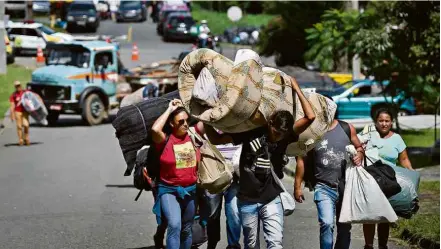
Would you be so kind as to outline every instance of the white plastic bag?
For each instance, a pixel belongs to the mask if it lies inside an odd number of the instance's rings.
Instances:
[[[207,105],[213,108],[217,104],[219,100],[219,96],[217,86],[214,78],[208,68],[203,68],[200,73],[195,83],[192,94],[194,99],[203,105]]]
[[[45,105],[38,96],[38,95],[32,92],[28,91],[27,91],[23,94],[22,99],[22,104],[24,108],[31,116],[36,122],[47,126],[48,122],[46,118],[48,114],[48,112],[45,106]]]
[[[240,146],[235,152],[232,158],[232,162],[233,168],[237,176],[240,177],[240,169],[239,167],[241,154],[242,150],[242,146]]]
[[[383,223],[394,223],[398,218],[387,199],[381,190],[374,178],[362,167],[355,166],[351,163],[350,156],[356,154],[356,151],[353,145],[346,146],[347,156],[346,181],[342,205],[339,221],[341,223],[362,223],[366,224]]]

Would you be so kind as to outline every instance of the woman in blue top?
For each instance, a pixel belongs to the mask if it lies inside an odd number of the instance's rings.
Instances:
[[[380,109],[375,116],[375,125],[376,129],[381,136],[378,138],[373,137],[369,142],[374,144],[378,148],[379,156],[383,163],[394,166],[396,166],[397,159],[400,165],[408,169],[413,170],[411,163],[408,157],[405,144],[401,136],[391,130],[393,122],[393,117],[391,112],[387,109]],[[377,225],[378,233],[378,241],[379,249],[388,249],[387,245],[389,234],[389,223],[382,223]],[[363,224],[363,229],[365,241],[365,249],[373,249],[373,242],[375,234],[375,224]]]

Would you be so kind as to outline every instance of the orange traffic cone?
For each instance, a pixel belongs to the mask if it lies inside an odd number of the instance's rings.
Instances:
[[[44,55],[42,50],[40,46],[38,46],[37,49],[37,55],[36,62],[39,63],[44,63],[45,61]]]
[[[133,45],[132,52],[132,61],[138,61],[139,59],[139,51],[137,46],[135,42]]]

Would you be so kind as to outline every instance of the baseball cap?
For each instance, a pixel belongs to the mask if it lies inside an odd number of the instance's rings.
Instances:
[[[14,86],[18,86],[21,85],[20,81],[14,81]]]

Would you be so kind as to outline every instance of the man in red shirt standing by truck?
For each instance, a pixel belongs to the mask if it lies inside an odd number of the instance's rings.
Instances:
[[[10,116],[12,122],[16,121],[17,131],[20,146],[25,144],[30,146],[29,129],[29,114],[25,110],[22,104],[22,97],[25,90],[23,90],[20,81],[14,81],[15,91],[10,97],[9,101],[11,105],[10,110]],[[22,137],[24,132],[24,138]]]

